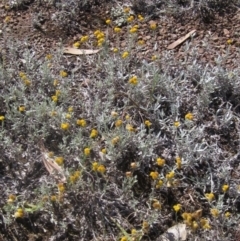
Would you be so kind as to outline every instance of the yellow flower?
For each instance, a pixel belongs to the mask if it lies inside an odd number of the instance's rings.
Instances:
[[[147,221],[143,221],[142,225],[142,229],[144,233],[147,233],[149,230],[149,223]]]
[[[48,157],[51,158],[54,156],[54,152],[50,151],[52,152],[48,152]]]
[[[233,44],[233,40],[232,39],[228,39],[227,42],[228,46],[229,45]]]
[[[152,124],[149,120],[148,120],[147,119],[144,123],[149,129]]]
[[[51,60],[53,58],[52,54],[47,54],[45,58],[48,60]]]
[[[70,128],[70,124],[66,122],[65,123],[61,123],[61,129],[64,130],[68,130]]]
[[[31,81],[30,80],[26,78],[27,79],[23,79],[23,83],[27,86],[30,86],[31,85]]]
[[[114,146],[115,145],[119,142],[120,138],[118,136],[114,138],[111,140],[111,142]]]
[[[68,73],[66,71],[62,70],[60,72],[60,76],[63,77],[63,78],[68,76]]]
[[[122,236],[124,237],[121,237],[120,241],[128,241],[128,238],[126,236]]]
[[[191,121],[192,121],[194,117],[192,113],[188,112],[185,116],[185,119]]]
[[[165,159],[159,157],[158,159],[157,157],[156,163],[157,161],[157,165],[162,167],[165,163]]]
[[[91,149],[87,147],[88,148],[84,148],[84,154],[85,156],[89,156],[91,151]]]
[[[56,78],[53,82],[53,85],[56,87],[59,83],[59,82]]]
[[[152,205],[153,208],[156,209],[161,209],[161,204],[158,200],[154,199]]]
[[[215,208],[211,209],[210,211],[213,217],[218,217],[219,213],[219,210]]]
[[[130,8],[128,7],[127,7],[123,9],[124,13],[129,13],[130,12]]]
[[[215,197],[213,193],[206,193],[205,196],[208,201],[212,201]]]
[[[106,148],[104,148],[100,151],[104,154],[108,153],[107,152]]]
[[[68,109],[68,112],[71,113],[73,112],[73,107],[71,105]]]
[[[163,181],[161,180],[159,180],[156,185],[157,190],[158,189],[162,187],[163,185]]]
[[[100,38],[98,39],[98,46],[100,46],[101,47],[102,45],[105,42],[105,38]],[[101,46],[100,46],[101,45]]]
[[[136,130],[131,124],[127,124],[126,126],[126,130],[130,131],[131,132],[137,131]]]
[[[138,43],[138,45],[144,45],[145,43],[145,41],[143,40],[139,40]]]
[[[87,36],[83,36],[80,38],[80,42],[83,43],[88,41],[89,37]]]
[[[85,127],[86,125],[86,121],[83,119],[78,119],[76,123],[78,123],[76,124],[82,127]]]
[[[63,183],[60,183],[56,186],[58,186],[58,189],[60,193],[64,192],[65,191],[65,187]]]
[[[132,22],[134,20],[134,16],[132,15],[127,18],[127,22]]]
[[[229,212],[225,212],[224,216],[227,218],[229,218],[231,215],[231,213]]]
[[[10,194],[8,198],[7,202],[11,204],[12,203],[16,201],[16,196],[12,194]]]
[[[120,120],[116,120],[115,123],[116,128],[117,127],[120,127],[122,124],[123,123],[122,120],[118,119]]]
[[[24,216],[24,212],[22,208],[18,208],[16,212],[14,213],[14,217],[17,218],[22,218]]]
[[[71,114],[67,113],[65,116],[66,119],[70,119],[71,118]]]
[[[197,222],[195,221],[193,221],[192,225],[192,229],[195,230],[197,230],[199,226]]]
[[[173,206],[174,211],[176,212],[180,211],[181,207],[181,204],[177,204]]]
[[[97,171],[99,166],[98,162],[93,162],[92,165],[92,169],[93,171]]]
[[[173,179],[175,175],[174,171],[172,171],[166,174],[166,178],[169,180]]]
[[[4,20],[5,24],[6,23],[10,22],[11,18],[10,16],[6,16]]]
[[[150,172],[150,177],[154,180],[156,180],[158,178],[159,174],[157,171],[154,171]]]
[[[115,27],[114,30],[115,33],[120,33],[121,32],[121,28],[117,27]]]
[[[139,30],[137,28],[133,27],[128,31],[131,33],[135,33]]]
[[[56,157],[55,160],[56,163],[61,166],[62,165],[63,165],[64,158],[60,156],[61,157]]]
[[[55,92],[55,96],[58,96],[56,97],[60,96],[61,92],[60,90],[56,90]]]
[[[139,21],[143,21],[144,19],[145,18],[141,15],[138,15],[138,17]]]
[[[95,129],[92,129],[90,134],[90,138],[94,138],[97,137],[98,133],[99,132]]]
[[[52,202],[56,202],[57,201],[57,197],[54,195],[52,195],[50,199]]]
[[[111,22],[111,20],[109,19],[108,20],[107,18],[106,23],[108,26]]]
[[[105,35],[103,32],[99,32],[96,36],[96,37],[99,41],[99,39],[104,39]]]
[[[129,83],[133,85],[137,85],[138,84],[138,80],[137,76],[134,76],[129,79]]]
[[[152,61],[155,61],[157,58],[156,54],[155,56],[154,54],[151,58]]]
[[[125,117],[126,120],[129,120],[130,119],[130,115],[128,113]]]
[[[174,125],[176,128],[180,126],[180,122],[179,121],[175,121],[174,124]]]
[[[26,75],[24,72],[19,72],[20,79],[21,78],[23,79],[28,77]]]
[[[128,57],[129,56],[129,52],[128,51],[124,51],[126,52],[123,52],[122,57],[124,59]]]
[[[112,52],[113,51],[115,53],[119,52],[118,51],[118,48],[113,48]]]
[[[193,218],[191,213],[189,213],[185,212],[181,215],[184,220],[185,223],[189,226],[193,225],[192,224],[192,220]]]
[[[182,162],[180,157],[176,157],[176,161],[177,169],[181,169]]]
[[[18,108],[19,112],[24,112],[25,110],[25,106],[19,106]]]
[[[4,121],[5,117],[4,116],[0,116],[0,121]]]
[[[100,30],[96,30],[94,33],[95,37],[96,36],[100,33],[102,32]]]
[[[97,171],[103,174],[104,172],[105,174],[106,169],[104,165],[100,165],[97,167]]]
[[[151,31],[152,30],[156,30],[157,26],[157,24],[155,23],[151,23],[150,26]]]
[[[77,43],[76,41],[73,45],[74,48],[79,48],[81,44],[78,40]]]
[[[208,220],[207,220],[203,218],[200,220],[200,223],[203,229],[210,229],[211,227],[209,224]]]
[[[117,117],[118,115],[118,113],[114,111],[112,111],[111,114],[112,117]]]
[[[225,184],[222,186],[222,190],[224,193],[228,191],[229,187],[229,185]]]

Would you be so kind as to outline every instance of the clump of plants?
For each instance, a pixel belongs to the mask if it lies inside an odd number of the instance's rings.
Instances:
[[[217,67],[204,66],[195,59],[189,59],[193,64],[186,65],[167,54],[160,57],[156,51],[150,58],[142,60],[136,57],[147,42],[137,38],[145,19],[144,15],[131,13],[130,8],[125,6],[122,10],[125,18],[126,27],[122,28],[113,22],[111,18],[106,19],[105,29],[97,29],[81,36],[72,46],[77,49],[83,47],[102,48],[97,55],[81,55],[78,59],[79,72],[71,70],[66,62],[62,50],[50,52],[38,60],[29,48],[22,51],[22,65],[17,65],[14,58],[9,60],[9,65],[0,65],[0,116],[1,184],[3,188],[3,197],[0,202],[1,216],[3,221],[0,225],[3,239],[16,239],[27,240],[31,233],[42,239],[55,240],[157,240],[171,227],[180,223],[185,224],[189,240],[203,240],[217,236],[222,240],[234,240],[239,219],[239,189],[237,164],[239,141],[239,115],[237,111],[237,104],[227,97],[224,88],[227,81],[229,89],[237,98],[239,87],[239,69],[228,71],[221,66],[221,57]],[[119,35],[123,31],[128,42],[125,46],[119,44]],[[148,26],[150,35],[154,36],[158,26],[153,23]],[[116,41],[113,47],[107,33],[111,30]],[[18,47],[18,42],[11,46],[10,52],[14,53]]]

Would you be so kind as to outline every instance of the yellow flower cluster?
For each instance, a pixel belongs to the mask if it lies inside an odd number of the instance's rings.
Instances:
[[[137,85],[138,84],[138,80],[137,76],[134,76],[130,78],[128,82],[133,85]]]
[[[181,169],[182,163],[182,161],[180,157],[176,157],[176,161],[177,169]]]
[[[25,110],[25,106],[22,105],[18,107],[19,112],[24,112]]]
[[[56,186],[58,186],[58,189],[59,193],[63,193],[65,191],[65,187],[63,183],[60,183]]]
[[[122,57],[124,59],[128,57],[129,56],[129,52],[128,51],[124,51],[126,52],[123,52]]]
[[[127,124],[126,126],[126,130],[130,131],[131,132],[135,132],[136,130],[131,124]]]
[[[148,120],[147,119],[144,123],[146,127],[147,126],[149,129],[152,124],[149,120]]]
[[[117,136],[111,140],[111,142],[114,146],[115,145],[119,142],[120,139],[119,136]]]
[[[100,47],[102,46],[105,41],[105,35],[102,31],[98,30],[97,29],[94,33],[94,34],[97,39],[97,46]]]
[[[156,209],[160,210],[161,208],[161,204],[158,200],[154,199],[153,200],[152,206],[155,210]]]
[[[22,80],[24,84],[24,85],[29,86],[31,85],[31,81],[29,80],[27,76],[24,72],[20,72],[19,75]]]
[[[132,22],[134,20],[134,16],[132,15],[127,18],[127,22]]]
[[[62,70],[59,72],[61,77],[64,78],[68,76],[68,73],[66,71]]]
[[[86,125],[86,121],[83,119],[79,119],[76,121],[77,125],[78,125],[82,127],[85,127]]]
[[[192,113],[188,112],[185,116],[185,119],[191,121],[192,121],[194,117]]]
[[[197,221],[201,218],[202,214],[202,210],[200,210],[202,209],[198,210],[192,213],[189,213],[185,212],[181,215],[184,220],[184,223],[190,227],[194,230],[196,230],[198,228],[198,224]]]
[[[92,165],[92,170],[96,172],[102,173],[102,174],[106,172],[106,169],[104,165],[100,164],[97,162],[93,162]]]
[[[114,32],[116,33],[120,33],[121,32],[121,28],[117,27],[114,27]]]
[[[24,212],[22,208],[18,208],[16,212],[14,213],[14,217],[17,218],[22,218],[24,216]]]
[[[222,186],[222,190],[224,193],[228,191],[229,187],[229,185],[225,184]]]
[[[60,124],[62,125],[60,126],[62,130],[66,131],[67,130],[70,128],[70,124],[66,122]]]
[[[156,161],[157,165],[161,167],[164,166],[165,162],[165,159],[159,157],[159,158],[156,159]]]
[[[0,117],[0,121],[4,121],[5,118],[2,114]]]
[[[150,177],[154,180],[158,179],[159,175],[160,174],[156,171],[152,171],[151,173],[150,171]]]
[[[64,159],[63,157],[59,156],[60,157],[56,157],[54,161],[60,166],[63,165]]]
[[[174,171],[172,171],[166,174],[166,178],[169,180],[173,179],[175,175]]]
[[[173,208],[175,212],[179,212],[181,209],[181,204],[177,204],[173,206]]]
[[[7,202],[11,204],[12,203],[16,201],[16,196],[12,194],[10,194],[8,198]]]
[[[84,149],[84,154],[85,156],[89,156],[91,152],[91,149],[87,147],[85,148]]]
[[[120,120],[116,120],[115,122],[115,126],[118,127],[122,126],[123,122],[123,121],[119,119]]]
[[[212,201],[215,197],[213,193],[206,193],[205,196],[208,201]]]
[[[71,175],[70,175],[69,179],[71,183],[76,183],[79,178],[81,174],[81,172],[80,171],[76,171]]]
[[[143,20],[144,22],[144,17],[142,15],[138,15],[138,20],[142,22]]]
[[[90,138],[96,138],[98,135],[98,131],[96,129],[92,129],[90,134]]]

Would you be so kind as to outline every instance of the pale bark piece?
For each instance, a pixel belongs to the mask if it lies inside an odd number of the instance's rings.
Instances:
[[[66,54],[81,55],[86,55],[95,54],[99,52],[101,50],[97,49],[99,50],[84,49],[78,49],[70,47],[66,47],[65,49],[64,47],[64,53]]]
[[[174,42],[167,47],[167,49],[172,50],[170,49],[174,49],[174,48],[182,43],[187,39],[194,33],[197,31],[195,30],[193,30],[191,31],[187,34]]]
[[[157,240],[161,241],[174,241],[172,240],[185,241],[187,239],[187,235],[186,224],[182,224],[180,223],[176,225],[175,225],[167,230],[168,231],[159,237],[161,238]]]

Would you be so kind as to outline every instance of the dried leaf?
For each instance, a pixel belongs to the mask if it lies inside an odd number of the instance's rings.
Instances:
[[[68,54],[79,55],[86,55],[95,54],[99,52],[101,50],[96,50],[82,49],[78,49],[70,47],[66,47],[65,49],[64,47],[64,53]]]
[[[172,50],[170,49],[174,49],[174,48],[182,43],[187,39],[194,33],[197,31],[195,30],[193,30],[191,31],[187,34],[174,42],[167,47],[167,49]]]
[[[187,238],[186,224],[182,224],[178,223],[180,224],[175,225],[167,230],[162,236],[161,234],[159,241],[174,241],[176,240],[181,241],[185,241]]]

